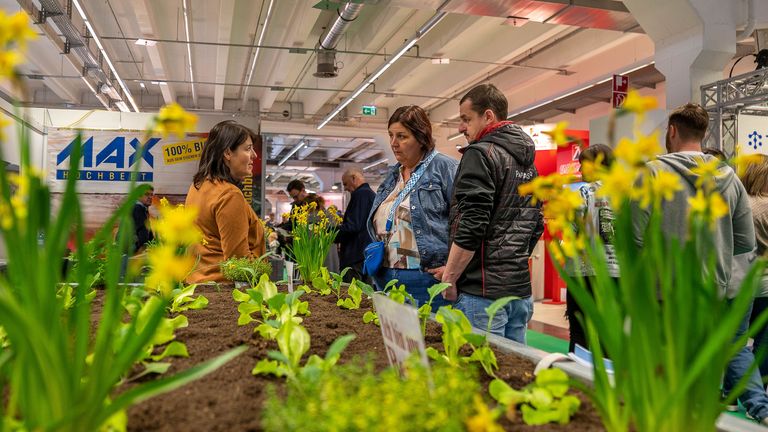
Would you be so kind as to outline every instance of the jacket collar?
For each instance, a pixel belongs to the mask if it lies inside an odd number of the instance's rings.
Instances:
[[[471,144],[480,141],[483,137],[504,126],[514,124],[512,121],[499,121],[501,122],[492,123],[487,126],[482,130],[480,132],[475,140],[470,143]],[[464,147],[458,150],[462,154],[465,152],[467,147]]]

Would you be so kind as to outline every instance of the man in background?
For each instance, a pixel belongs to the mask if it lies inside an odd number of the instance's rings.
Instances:
[[[142,251],[146,245],[154,239],[154,234],[149,228],[148,224],[149,214],[149,207],[151,206],[154,193],[154,189],[151,185],[146,193],[134,204],[132,211],[133,226],[135,231],[134,254]]]
[[[350,192],[350,199],[344,215],[343,221],[338,227],[338,234],[335,241],[340,246],[339,257],[340,269],[350,267],[344,278],[345,282],[350,282],[354,278],[370,284],[370,279],[363,274],[364,250],[371,240],[366,228],[366,223],[374,201],[375,193],[366,181],[364,175],[359,168],[351,168],[342,175],[342,182],[344,189]]]

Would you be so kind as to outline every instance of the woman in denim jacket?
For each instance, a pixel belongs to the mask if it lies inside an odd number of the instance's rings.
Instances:
[[[415,299],[417,307],[429,301],[427,289],[438,283],[448,255],[448,221],[454,176],[459,162],[436,151],[430,121],[425,111],[417,106],[412,105],[398,108],[389,119],[388,126],[391,147],[398,163],[393,166],[378,189],[367,224],[370,236],[376,241],[384,241],[386,245],[382,267],[373,278],[378,290],[382,290],[390,280],[397,279]],[[424,163],[428,164],[411,191],[400,203],[394,214],[391,230],[386,231],[386,221],[399,193],[403,190],[411,177]],[[433,311],[448,302],[437,295],[432,304]]]

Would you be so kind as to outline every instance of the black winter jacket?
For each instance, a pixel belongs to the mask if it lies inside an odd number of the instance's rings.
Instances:
[[[532,205],[530,196],[518,195],[518,187],[538,176],[534,164],[535,148],[532,139],[517,126],[506,123],[493,130],[466,148],[460,163],[455,181],[450,217],[450,240],[465,249],[476,252],[457,282],[459,292],[495,299],[510,295],[525,297],[531,296],[531,285],[528,260],[544,229],[543,218],[539,205]]]
[[[335,242],[340,244],[339,263],[341,269],[363,262],[364,258],[364,250],[368,244],[372,241],[367,231],[366,222],[376,195],[372,190],[367,182],[355,189],[350,195],[350,200],[347,206],[343,221],[338,227],[338,233]]]

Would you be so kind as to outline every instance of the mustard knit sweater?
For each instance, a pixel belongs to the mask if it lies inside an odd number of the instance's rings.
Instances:
[[[263,227],[255,213],[245,200],[243,193],[239,188],[229,182],[205,180],[198,189],[193,185],[189,186],[185,206],[198,208],[196,223],[203,234],[204,244],[195,246],[194,252],[199,256],[199,261],[195,269],[187,278],[187,283],[211,282],[225,282],[219,266],[221,262],[233,257],[258,257],[264,254],[266,249]]]

